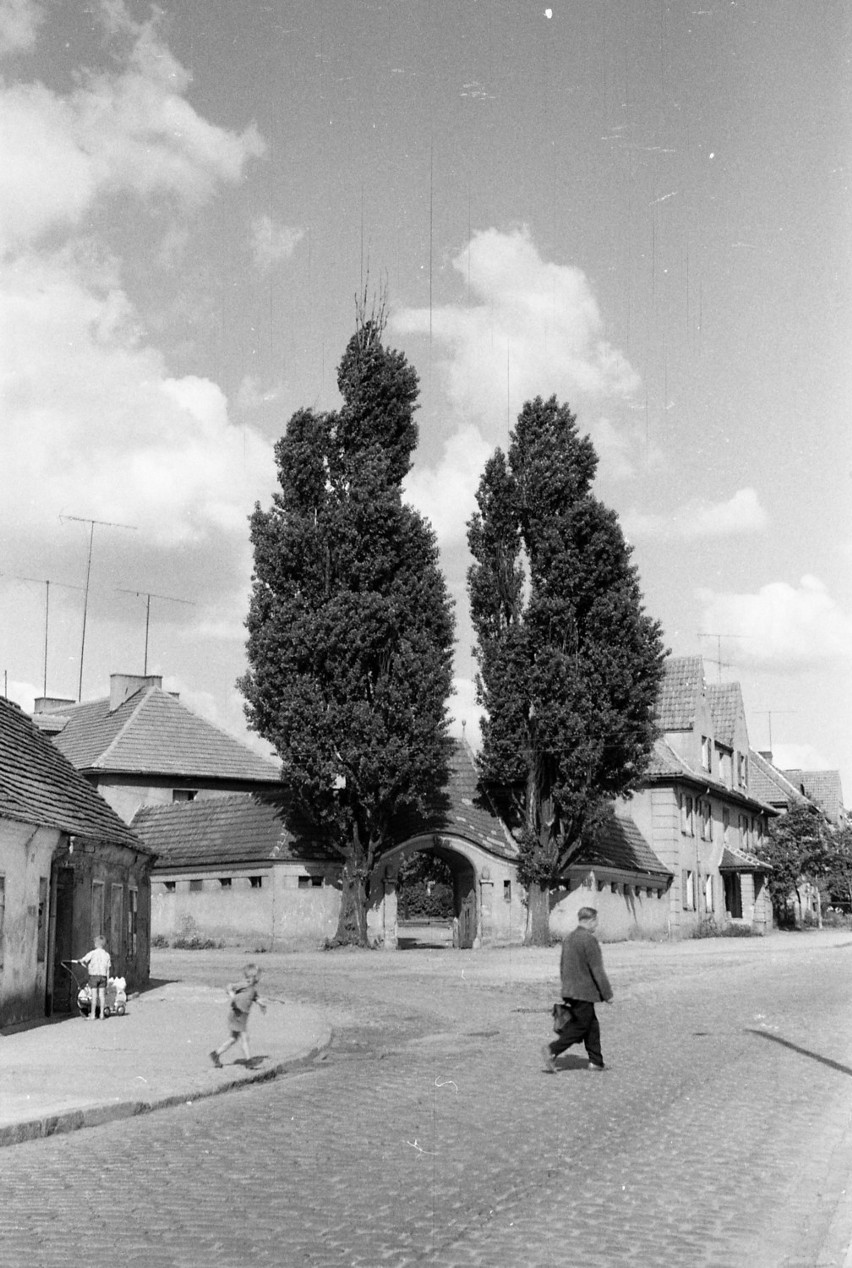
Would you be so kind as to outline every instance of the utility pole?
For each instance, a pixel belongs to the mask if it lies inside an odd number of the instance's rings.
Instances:
[[[36,578],[21,576],[14,576],[15,580],[45,585],[44,647],[43,660],[43,696],[47,697],[48,667],[48,644],[50,589],[51,584],[80,591],[84,588],[66,583],[52,582],[48,579]]]
[[[771,755],[773,750],[772,733],[772,720],[773,714],[790,714],[798,711],[789,710],[765,710],[761,711],[754,711],[761,716],[767,716],[768,720],[769,750]]]
[[[148,645],[151,599],[154,598],[195,607],[193,602],[171,596],[165,596],[149,592],[124,588],[118,588],[119,592],[133,594],[138,597],[146,597],[146,610],[145,643],[143,675],[147,676],[148,656]]]
[[[120,523],[95,520],[87,517],[67,516],[59,515],[62,522],[66,520],[90,524],[88,556],[85,591],[80,660],[78,691],[78,701],[82,700],[82,690],[85,640],[89,587],[93,547],[94,526],[116,527],[136,531],[138,527]]]

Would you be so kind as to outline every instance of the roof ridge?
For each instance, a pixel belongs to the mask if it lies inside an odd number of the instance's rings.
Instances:
[[[92,764],[94,769],[105,765],[105,760],[124,735],[133,721],[143,709],[146,699],[156,688],[152,687],[146,687],[140,693],[142,698],[137,705],[133,708],[108,745],[101,752]],[[122,708],[124,704],[133,699],[133,695],[117,707]],[[106,698],[108,704],[110,698]]]

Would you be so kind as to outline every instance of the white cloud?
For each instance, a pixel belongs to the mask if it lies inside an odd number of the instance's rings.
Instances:
[[[215,383],[198,377],[171,378],[160,353],[137,339],[132,306],[108,272],[100,278],[74,270],[67,257],[50,260],[22,259],[0,270],[0,399],[4,420],[4,519],[21,527],[38,521],[47,507],[138,525],[151,541],[176,543],[197,539],[212,529],[245,529],[245,518],[255,498],[264,495],[274,478],[270,443],[249,427],[236,427],[229,421],[226,398]]]
[[[476,509],[475,494],[483,468],[492,451],[477,427],[471,425],[460,429],[447,443],[440,461],[434,469],[416,465],[406,480],[406,495],[411,502],[431,523],[442,546],[465,540],[467,521]]]
[[[762,531],[768,524],[768,517],[755,490],[749,486],[736,492],[726,501],[716,503],[697,501],[683,505],[669,516],[629,511],[623,518],[626,533],[632,537],[680,539],[685,540],[717,538]]]
[[[737,658],[754,665],[775,666],[791,670],[852,657],[852,619],[840,609],[819,579],[809,575],[803,577],[797,588],[783,582],[768,583],[755,594],[716,593],[702,589],[695,592],[703,605],[703,629],[724,631],[726,635],[739,637]]]
[[[0,250],[20,248],[39,239],[48,229],[78,226],[100,197],[126,190],[144,197],[167,195],[188,210],[210,197],[219,182],[237,182],[247,161],[262,154],[265,147],[254,124],[237,134],[203,120],[183,97],[191,78],[160,41],[154,23],[132,27],[133,42],[120,73],[82,74],[75,91],[63,96],[38,83],[3,85],[0,89]]]
[[[262,215],[253,221],[251,227],[251,249],[256,266],[264,273],[269,272],[276,263],[290,258],[304,235],[304,230],[285,225],[275,223],[269,215]]]
[[[30,0],[0,0],[0,56],[8,54],[29,51],[35,44],[38,31],[44,17],[42,6]]]
[[[554,394],[567,402],[625,396],[638,386],[639,378],[624,356],[604,338],[603,321],[588,279],[578,267],[544,262],[525,228],[506,233],[493,228],[476,233],[451,264],[468,281],[475,303],[448,305],[432,309],[403,309],[393,316],[391,326],[400,333],[421,334],[431,332],[435,342],[449,349],[443,366],[450,402],[459,417],[479,420],[487,434],[505,426],[507,414],[514,419],[526,399]]]

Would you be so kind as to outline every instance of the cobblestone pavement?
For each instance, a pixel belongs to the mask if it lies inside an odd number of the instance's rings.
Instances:
[[[543,1072],[540,1057],[555,991],[557,951],[341,953],[264,957],[264,991],[328,1007],[337,1034],[329,1058],[306,1072],[206,1101],[0,1151],[0,1264],[12,1267],[253,1268],[264,1265],[360,1268],[475,1268],[615,1268],[620,1265],[713,1268],[842,1268],[852,1189],[852,941],[791,934],[762,944],[730,939],[674,948],[625,943],[604,948],[617,1003],[600,1009],[607,1073],[590,1073],[572,1049],[556,1077]],[[236,956],[220,953],[158,953],[153,970],[161,977],[220,982],[232,976]]]

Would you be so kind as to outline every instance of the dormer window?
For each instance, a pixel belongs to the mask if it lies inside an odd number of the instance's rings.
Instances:
[[[712,764],[712,748],[710,738],[706,736],[701,736],[701,764],[703,769],[710,772]]]

